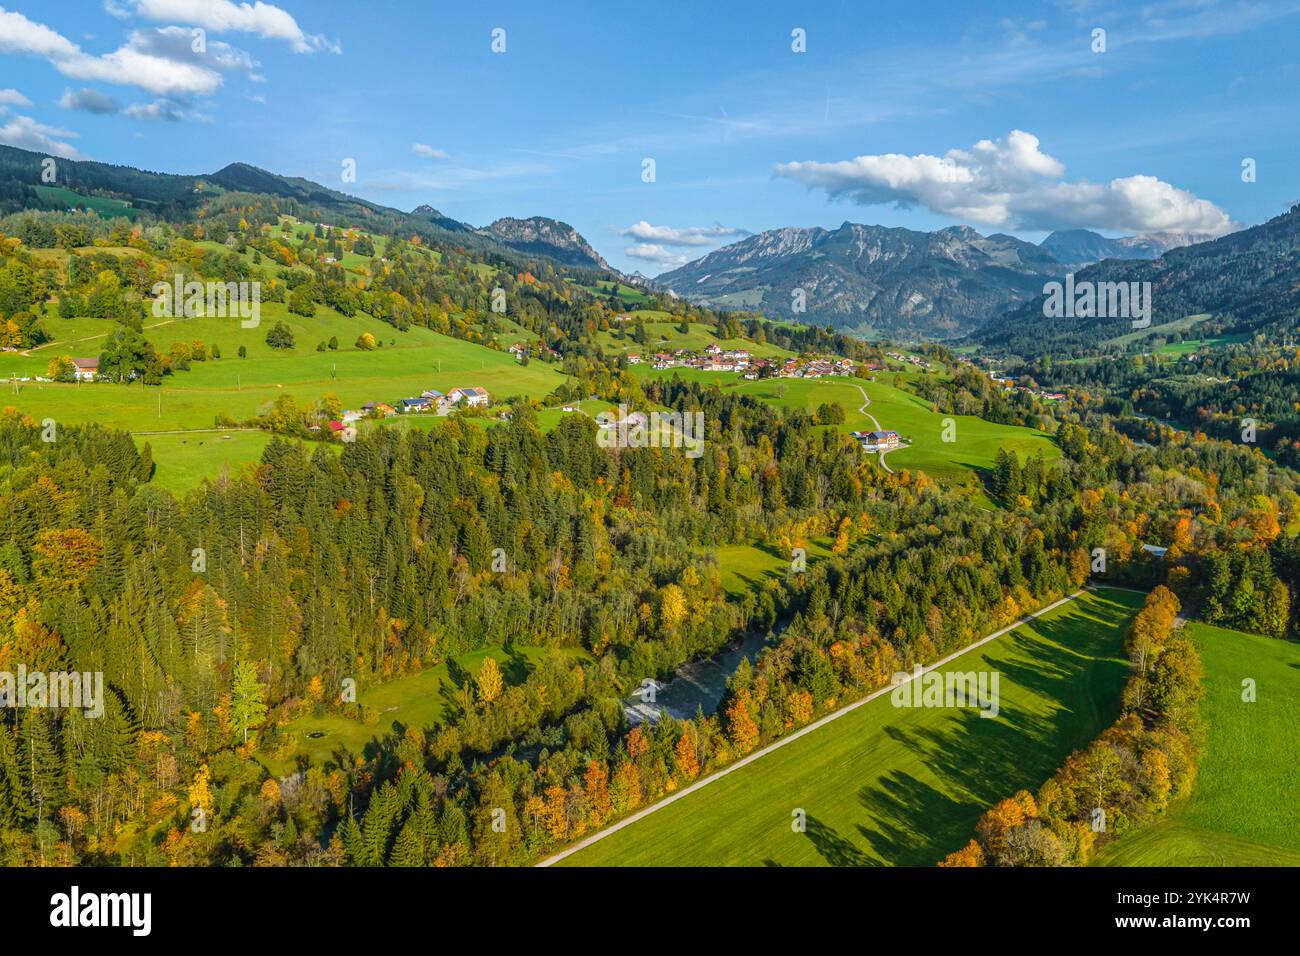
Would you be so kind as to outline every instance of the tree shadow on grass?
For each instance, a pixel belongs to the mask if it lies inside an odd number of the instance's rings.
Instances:
[[[807,816],[805,834],[821,857],[830,865],[839,867],[844,866],[879,866],[879,862],[866,854],[851,841],[839,834],[836,830],[812,815]]]
[[[974,707],[952,709],[938,726],[914,726],[904,719],[882,731],[917,756],[942,784],[943,791],[909,773],[895,770],[877,784],[862,788],[857,798],[870,817],[858,830],[881,858],[900,865],[932,865],[969,840],[977,819],[989,806],[1023,788],[1034,790],[1062,764],[1070,752],[1091,740],[1118,715],[1119,697],[1129,668],[1113,656],[1119,645],[1119,634],[1130,610],[1117,608],[1104,612],[1102,627],[1081,628],[1067,617],[1033,622],[1034,629],[1045,641],[1017,632],[994,652],[959,663],[962,669],[999,671],[1003,694],[997,718],[986,718]],[[1043,714],[1005,700],[1010,684],[1058,702],[1058,708]]]

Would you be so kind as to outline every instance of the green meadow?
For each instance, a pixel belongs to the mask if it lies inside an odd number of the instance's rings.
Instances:
[[[783,580],[791,567],[791,556],[780,551],[776,546],[756,544],[732,544],[718,546],[709,550],[716,556],[720,571],[723,590],[730,596],[737,597],[760,589],[770,581]],[[809,540],[805,545],[806,557],[809,563],[831,557],[832,540],[829,536]]]
[[[1227,866],[1300,865],[1300,804],[1297,800],[1300,762],[1300,645],[1193,622],[1187,626],[1200,647],[1206,674],[1202,714],[1208,730],[1192,795],[1153,826],[1120,837],[1097,855],[1096,864],[1123,866]],[[1243,680],[1255,681],[1256,701],[1243,701]]]
[[[98,357],[115,324],[108,320],[46,318],[46,325],[56,339],[27,353],[0,353],[1,406],[12,406],[40,421],[49,417],[60,423],[96,422],[136,433],[138,443],[148,439],[154,447],[160,482],[178,490],[196,484],[203,475],[215,475],[223,464],[238,465],[256,459],[267,440],[236,433],[228,439],[219,436],[165,437],[141,433],[213,428],[219,415],[242,422],[258,414],[279,396],[290,395],[305,408],[332,392],[347,408],[378,400],[392,403],[431,388],[446,392],[457,386],[483,385],[496,400],[520,395],[540,399],[566,379],[556,366],[536,360],[523,367],[510,353],[415,327],[404,332],[364,315],[348,317],[320,306],[312,318],[292,315],[282,303],[263,303],[259,327],[244,329],[236,318],[147,319],[143,334],[163,353],[176,341],[219,346],[221,357],[196,363],[165,378],[162,387],[120,384],[15,382],[13,378],[43,376],[52,357]],[[278,351],[265,343],[267,331],[279,320],[293,330],[295,347]],[[355,346],[361,332],[370,332],[383,346],[368,352]],[[316,351],[317,343],[338,339],[338,350]]]
[[[156,467],[152,482],[180,496],[203,483],[203,479],[215,479],[227,468],[233,475],[241,468],[260,459],[263,450],[274,436],[266,430],[238,430],[173,432],[162,434],[137,435],[136,440],[140,445],[149,444]]]
[[[592,285],[580,285],[580,287],[601,296],[607,297],[612,294],[616,294],[619,299],[627,305],[640,305],[652,302],[651,297],[642,290],[623,283],[618,283],[611,280],[598,280]]]
[[[888,375],[870,381],[858,378],[783,379],[779,378],[747,381],[735,373],[719,373],[688,369],[645,370],[639,374],[669,378],[676,374],[684,380],[718,385],[784,408],[801,408],[813,413],[822,403],[840,404],[846,411],[846,421],[835,428],[843,432],[875,430],[872,415],[881,428],[897,430],[909,447],[888,452],[887,462],[893,470],[923,471],[938,481],[960,483],[991,467],[1000,447],[1026,457],[1041,453],[1047,461],[1059,458],[1061,453],[1050,435],[1030,428],[997,424],[972,416],[952,416],[955,421],[955,442],[943,442],[945,416],[933,411],[927,401],[884,380]],[[863,390],[871,401],[863,410]]]
[[[617,323],[618,335],[612,330],[598,332],[597,340],[606,353],[639,353],[648,362],[651,354],[657,351],[672,351],[679,348],[701,353],[712,343],[724,349],[745,349],[754,357],[786,358],[795,354],[774,344],[761,344],[742,338],[719,338],[707,327],[698,323],[690,325],[687,333],[680,330],[680,320],[671,318],[667,312],[656,310],[641,310],[627,313],[635,319],[640,318],[646,329],[648,344],[637,343],[632,337],[637,322]],[[710,373],[730,376],[734,373]]]
[[[507,686],[521,683],[547,654],[559,654],[573,659],[575,663],[588,660],[586,652],[578,648],[552,649],[522,646],[508,648],[497,647],[480,649],[457,657],[451,666],[445,663],[415,673],[358,690],[358,703],[379,716],[378,722],[371,724],[336,713],[301,716],[283,727],[284,732],[296,737],[296,746],[290,756],[266,760],[269,769],[278,775],[288,774],[304,759],[314,765],[325,765],[341,750],[366,757],[368,745],[397,730],[412,726],[427,731],[440,725],[449,707],[456,707],[453,695],[464,680],[471,681],[489,655],[499,662]]]
[[[134,219],[137,213],[127,202],[117,199],[81,194],[65,187],[41,185],[33,187],[42,200],[58,202],[69,208],[84,208],[94,212],[105,218],[120,216]]]
[[[1122,655],[1122,633],[1142,601],[1141,594],[1107,589],[1087,594],[949,662],[941,671],[997,671],[1000,676],[1000,713],[992,720],[966,708],[897,708],[887,693],[561,861],[566,866],[725,866],[905,865],[930,866],[968,841],[978,818],[993,803],[1022,788],[1036,789],[1074,750],[1086,744],[1118,716],[1121,691],[1130,670]],[[795,809],[806,813],[806,832],[792,828]]]

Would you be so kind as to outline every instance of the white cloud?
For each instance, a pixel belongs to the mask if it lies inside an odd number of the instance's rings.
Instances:
[[[640,243],[624,249],[625,255],[631,258],[656,264],[664,270],[669,270],[686,264],[689,260],[688,256],[657,243]]]
[[[101,56],[88,54],[76,44],[42,24],[29,20],[20,13],[8,12],[0,6],[0,53],[37,55],[48,59],[59,72],[71,78],[138,87],[156,95],[204,95],[212,93],[221,83],[221,76],[215,70],[195,63],[178,61],[154,54],[139,45],[139,34],[134,34],[129,42],[115,51]]]
[[[32,105],[31,101],[18,90],[11,88],[0,89],[0,105],[5,106],[13,106],[28,107]]]
[[[194,51],[194,38],[190,29],[176,26],[132,31],[127,45],[140,52],[172,61],[210,68],[226,72],[238,72],[253,78],[256,70],[260,65],[249,53],[224,42],[210,39],[205,41],[203,52]]]
[[[1064,180],[1064,164],[1040,150],[1037,136],[1015,129],[1005,139],[980,141],[968,150],[952,149],[942,156],[889,154],[865,155],[838,162],[792,162],[777,165],[775,174],[827,192],[831,198],[845,198],[863,205],[892,204],[906,208],[918,207],[980,225],[1031,230],[1085,228],[1140,232],[1175,230],[1219,235],[1236,228],[1230,217],[1216,205],[1149,175],[1133,175],[1102,184]]]
[[[679,228],[667,226],[655,226],[643,220],[619,232],[622,235],[641,240],[645,243],[666,246],[695,247],[716,245],[725,240],[749,235],[745,230],[717,225],[706,227],[695,227]]]
[[[0,52],[11,53],[28,53],[53,59],[65,59],[74,57],[82,53],[76,44],[42,24],[29,20],[20,13],[8,12],[0,6]]]
[[[114,114],[120,111],[121,107],[119,103],[110,96],[92,88],[83,88],[76,91],[67,88],[62,98],[58,101],[58,105],[63,109],[90,113],[100,115]]]
[[[342,49],[322,36],[305,34],[292,15],[280,7],[260,1],[235,3],[230,0],[127,0],[128,8],[133,2],[133,13],[150,20],[192,24],[216,32],[241,32],[253,34],[262,38],[286,41],[296,53],[309,53],[322,50],[338,54]]]
[[[7,145],[70,159],[81,159],[86,158],[69,143],[62,141],[68,138],[75,138],[78,134],[71,131],[44,125],[26,116],[16,115],[0,128],[0,142]]]
[[[131,104],[124,112],[127,117],[140,120],[154,120],[173,121],[193,120],[203,122],[211,122],[211,117],[192,109],[185,104],[165,98],[161,98],[148,103]]]
[[[414,154],[428,158],[443,159],[448,159],[449,155],[446,151],[432,147],[426,144],[417,142],[411,145],[411,150]]]

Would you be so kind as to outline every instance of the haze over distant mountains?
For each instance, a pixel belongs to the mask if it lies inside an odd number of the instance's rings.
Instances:
[[[1054,231],[1039,244],[1063,265],[1071,269],[1076,269],[1107,259],[1151,260],[1157,258],[1169,250],[1211,240],[1215,235],[1180,232],[1158,232],[1120,238],[1107,238],[1087,229]]]
[[[954,226],[930,232],[846,222],[836,229],[790,227],[754,234],[652,279],[621,275],[569,224],[547,217],[501,218],[482,228],[461,222],[426,204],[407,212],[363,200],[303,178],[282,176],[244,163],[234,163],[208,175],[174,175],[100,163],[59,160],[59,184],[84,194],[111,195],[162,217],[183,215],[225,193],[262,195],[292,200],[320,219],[414,234],[468,248],[491,250],[524,266],[540,258],[562,267],[611,275],[713,306],[761,311],[771,316],[892,337],[951,339],[993,326],[1005,314],[1042,295],[1044,281],[1115,259],[1135,264],[1206,239],[1197,235],[1167,232],[1112,239],[1084,229],[1054,232],[1038,245],[1004,234],[983,235],[970,227]],[[26,208],[66,208],[66,199],[54,200],[40,193],[43,154],[0,145],[0,212]],[[1195,249],[1226,243],[1235,233]]]
[[[1152,323],[1150,335],[1161,335],[1160,325],[1203,314],[1238,332],[1276,337],[1295,334],[1300,314],[1300,209],[1299,203],[1285,213],[1263,223],[1209,241],[1171,250],[1155,260],[1104,260],[1077,271],[1075,282],[1151,283]],[[971,335],[973,342],[1024,356],[1077,354],[1132,332],[1129,317],[1083,317],[1043,320],[1042,294],[987,322]]]
[[[1208,237],[1169,233],[1110,239],[1085,229],[1053,233],[1038,246],[1002,233],[985,236],[970,227],[956,226],[930,232],[844,222],[838,229],[782,228],[753,235],[657,277],[653,283],[687,299],[716,306],[754,309],[785,318],[832,324],[866,333],[944,337],[961,335],[1026,300],[1041,294],[1044,281],[1106,258],[1153,259],[1167,251]]]

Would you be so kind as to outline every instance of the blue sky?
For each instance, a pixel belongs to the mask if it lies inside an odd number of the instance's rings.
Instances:
[[[1034,3],[562,3],[476,4],[281,0],[277,5],[210,0],[86,0],[62,3],[0,0],[0,143],[170,172],[207,173],[236,160],[307,178],[405,210],[424,203],[479,226],[501,216],[547,215],[574,224],[615,267],[651,275],[752,232],[784,226],[836,226],[845,220],[928,229],[959,223],[1038,240],[1051,228],[1085,227],[1111,235],[1167,230],[1216,233],[1265,220],[1300,198],[1296,184],[1300,3],[1198,0]],[[356,183],[340,180],[346,158],[356,160]],[[1241,179],[1246,158],[1256,160],[1255,182]],[[496,28],[504,29],[505,52],[491,50]],[[804,30],[806,52],[793,51],[795,29]],[[654,182],[642,179],[645,159],[654,160]]]

